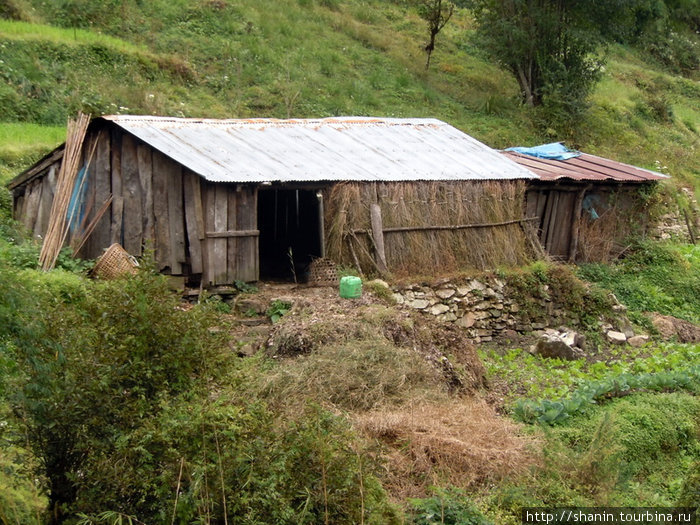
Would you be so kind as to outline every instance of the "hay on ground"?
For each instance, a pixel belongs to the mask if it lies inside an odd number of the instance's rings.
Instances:
[[[369,437],[380,440],[387,446],[385,485],[394,498],[425,497],[429,486],[441,483],[462,487],[475,487],[526,473],[530,467],[540,463],[540,444],[536,438],[525,435],[517,424],[499,415],[485,402],[476,398],[469,398],[440,403],[425,403],[396,410],[380,410],[354,416],[356,426]]]

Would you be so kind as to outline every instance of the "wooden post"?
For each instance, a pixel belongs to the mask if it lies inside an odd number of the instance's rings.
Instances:
[[[377,267],[382,274],[388,273],[385,251],[381,209],[378,204],[375,203],[370,205],[372,236],[376,253],[376,257]]]
[[[323,194],[321,190],[319,190],[316,195],[318,200],[319,227],[319,229],[320,256],[324,259],[326,255],[325,234],[325,226],[324,207]]]
[[[574,263],[576,258],[578,248],[580,231],[580,222],[583,200],[586,193],[592,186],[588,185],[577,193],[573,209],[573,213],[571,227],[572,232],[568,256],[568,261]]]

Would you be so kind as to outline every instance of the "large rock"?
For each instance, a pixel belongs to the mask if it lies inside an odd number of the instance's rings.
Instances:
[[[634,347],[641,347],[648,342],[649,338],[649,336],[645,335],[637,335],[628,339],[627,342],[630,345]]]
[[[256,297],[244,296],[239,296],[234,303],[235,310],[244,315],[264,315],[270,305],[261,299]]]
[[[537,342],[534,349],[534,353],[543,357],[550,358],[555,358],[567,360],[574,360],[584,356],[580,349],[576,349],[569,345],[558,335],[550,333],[544,333]]]
[[[656,329],[664,339],[668,339],[676,337],[679,342],[688,343],[695,343],[700,342],[700,326],[685,320],[666,315],[654,314],[652,318],[652,323]]]
[[[610,329],[606,334],[607,339],[612,343],[617,344],[624,344],[627,340],[626,335],[622,332],[615,331]]]

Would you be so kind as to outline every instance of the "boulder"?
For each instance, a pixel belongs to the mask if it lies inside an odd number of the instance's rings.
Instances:
[[[627,342],[630,345],[634,347],[641,347],[648,342],[649,338],[649,336],[645,335],[637,335],[628,339]]]
[[[537,342],[534,349],[534,354],[547,358],[555,358],[567,360],[574,360],[584,356],[580,349],[576,349],[569,345],[558,335],[551,333],[544,333]]]
[[[240,296],[234,302],[235,310],[244,315],[264,315],[268,308],[268,303],[256,297]]]
[[[624,344],[627,340],[626,335],[622,332],[615,331],[610,329],[606,334],[607,339],[612,343],[617,344]]]

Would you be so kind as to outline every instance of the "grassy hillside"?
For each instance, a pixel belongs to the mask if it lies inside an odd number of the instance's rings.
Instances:
[[[485,59],[469,40],[474,23],[466,10],[459,10],[440,35],[430,71],[424,69],[425,24],[405,2],[378,0],[279,0],[274,3],[243,0],[234,3],[223,0],[129,2],[81,1],[50,3],[33,0],[4,0],[6,20],[0,20],[0,110],[0,137],[0,175],[4,180],[61,139],[54,129],[80,108],[96,113],[138,113],[206,117],[318,117],[335,115],[426,116],[441,118],[494,147],[562,140],[582,149],[673,174],[684,185],[697,186],[700,175],[700,87],[697,81],[673,75],[627,47],[612,48],[605,76],[595,92],[590,117],[575,130],[553,129],[540,121],[539,114],[519,105],[516,81]],[[16,134],[16,122],[40,125]]]

